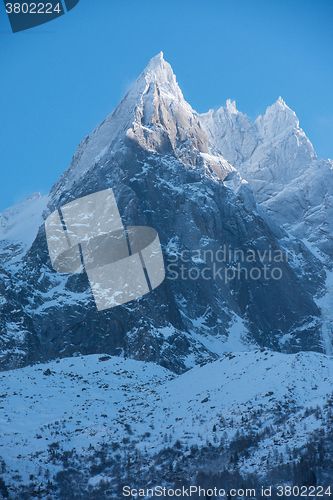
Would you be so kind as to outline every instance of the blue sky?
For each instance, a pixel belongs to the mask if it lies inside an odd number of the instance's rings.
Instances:
[[[321,158],[333,158],[333,2],[329,0],[190,0],[146,1],[80,0],[79,4],[68,14],[40,27],[12,35],[3,4],[0,5],[0,169],[0,210],[20,201],[37,190],[45,195],[69,164],[79,142],[112,111],[152,57],[162,50],[165,58],[172,66],[184,95],[198,113],[224,105],[227,98],[235,99],[238,109],[254,119],[281,95],[298,116],[300,123]]]

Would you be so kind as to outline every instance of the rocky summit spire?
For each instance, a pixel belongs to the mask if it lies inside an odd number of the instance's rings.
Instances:
[[[111,115],[110,114],[106,121],[113,121],[119,117],[123,119],[124,123],[120,130],[125,131],[132,126],[135,121],[142,124],[142,119],[145,126],[151,125],[157,122],[158,118],[155,113],[158,102],[163,100],[168,106],[172,101],[174,106],[182,105],[192,113],[193,111],[189,104],[185,101],[181,91],[177,83],[175,74],[173,72],[171,65],[164,60],[162,51],[151,59],[147,66],[137,79],[135,83]]]
[[[164,60],[162,51],[152,59],[114,111],[87,137],[80,144],[70,166],[50,192],[52,196],[57,192],[69,190],[74,183],[78,183],[94,165],[107,161],[111,154],[135,143],[145,150],[164,154],[169,153],[173,155],[189,168],[195,166],[200,153],[208,153],[208,140],[206,132],[201,126],[198,115],[185,100],[176,80],[176,77],[169,63]]]
[[[117,110],[123,112],[123,108],[129,101],[132,109],[135,101],[134,114],[134,119],[126,131],[126,137],[136,142],[144,149],[160,152],[172,152],[185,164],[194,164],[196,155],[191,154],[195,151],[204,153],[208,152],[208,143],[206,134],[201,128],[197,114],[185,100],[177,82],[170,64],[165,61],[161,52],[151,60],[136,82],[134,86],[124,99],[114,114],[117,115]]]
[[[169,94],[169,98],[174,98],[180,100],[178,101],[184,100],[182,93],[177,83],[175,75],[170,64],[164,60],[163,56],[163,52],[161,52],[152,58],[147,66],[143,72],[140,76],[138,80],[144,78],[147,84],[153,84],[155,83],[165,90]]]

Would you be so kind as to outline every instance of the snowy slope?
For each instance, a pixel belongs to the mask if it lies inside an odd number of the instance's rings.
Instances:
[[[3,373],[1,377],[0,457],[6,462],[7,470],[5,477],[7,484],[19,484],[20,480],[13,478],[17,470],[25,483],[30,474],[43,477],[47,468],[53,476],[60,468],[60,462],[49,460],[50,447],[62,452],[73,450],[82,458],[89,456],[89,450],[97,448],[104,443],[117,442],[121,444],[125,436],[132,451],[146,452],[152,457],[165,448],[167,442],[171,447],[177,440],[184,446],[204,446],[208,442],[217,447],[221,440],[230,444],[240,432],[245,435],[248,430],[260,432],[271,425],[270,433],[266,429],[261,441],[248,460],[244,459],[240,470],[262,473],[262,457],[278,447],[278,452],[287,456],[287,448],[302,447],[314,431],[321,428],[323,420],[314,416],[314,411],[324,411],[333,391],[333,360],[327,356],[314,353],[301,353],[294,355],[286,355],[268,351],[253,351],[226,356],[218,361],[194,368],[179,377],[154,364],[97,355],[67,359]],[[123,453],[120,445],[119,454]]]
[[[31,246],[37,235],[39,228],[44,222],[43,215],[43,211],[47,209],[48,196],[41,197],[39,193],[36,193],[29,197],[22,202],[7,209],[0,213],[0,250],[1,254],[0,261],[0,265],[8,260],[15,262],[22,257]]]

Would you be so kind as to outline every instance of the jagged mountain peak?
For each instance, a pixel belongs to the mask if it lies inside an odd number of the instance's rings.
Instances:
[[[201,114],[201,119],[207,131],[211,147],[220,151],[224,158],[237,168],[237,166],[244,158],[243,152],[241,152],[241,148],[246,148],[250,155],[257,146],[256,127],[249,119],[247,115],[237,110],[235,101],[228,99],[224,108],[222,105],[217,111],[209,110],[209,112]]]
[[[153,57],[137,79],[134,85],[124,98],[122,102],[125,102],[129,100],[138,99],[143,95],[150,97],[152,102],[154,99],[154,91],[157,89],[170,99],[177,100],[184,104],[185,102],[183,95],[176,81],[176,77],[170,64],[163,58],[163,52],[161,52]]]
[[[229,98],[226,102],[226,108],[229,113],[239,113],[236,107],[236,101],[231,101]]]
[[[163,52],[161,52],[153,57],[150,61],[145,69],[142,74],[145,78],[147,83],[167,84],[168,88],[173,91],[177,97],[183,98],[182,94],[176,81],[176,77],[170,64],[165,60],[163,56]]]
[[[330,259],[333,251],[332,228],[332,206],[331,197],[333,182],[333,174],[331,162],[318,159],[312,144],[299,125],[299,120],[294,112],[280,96],[253,124],[242,113],[234,114],[228,111],[228,106],[202,115],[202,119],[209,133],[210,143],[216,145],[225,157],[249,183],[255,195],[256,200],[272,217],[279,224],[287,228],[294,236],[301,237],[307,236],[312,244],[316,244]]]
[[[164,60],[164,55],[163,51],[160,51],[158,54],[151,59],[146,68],[146,71],[148,68],[155,69],[153,68],[158,67],[167,61]]]
[[[291,112],[292,115],[296,116],[295,112],[289,107],[281,96],[279,96],[277,100],[270,106],[267,108],[266,112],[266,114],[268,110],[280,112],[284,110]]]
[[[285,102],[280,96],[275,103],[267,108],[265,114],[257,118],[254,122],[259,134],[263,141],[268,140],[276,145],[280,143],[280,148],[292,150],[291,156],[295,158],[301,155],[303,167],[298,166],[297,170],[294,166],[292,170],[295,176],[300,172],[304,171],[305,164],[316,158],[316,154],[311,143],[303,131],[299,126],[299,121],[296,114]],[[288,164],[289,162],[284,161],[284,164]]]
[[[163,52],[162,51],[156,55],[151,59],[146,67],[143,72],[145,74],[152,74],[159,75],[160,79],[163,79],[163,76],[167,76],[170,71],[173,75],[173,71],[171,65],[166,61],[165,61]]]
[[[299,121],[297,117],[295,112],[289,107],[280,96],[276,101],[276,102],[267,108],[265,114],[260,116],[255,120],[255,124],[262,135],[269,137],[276,136],[282,132],[286,132],[290,127],[297,129],[299,128]]]
[[[283,100],[281,96],[280,95],[276,102],[276,104],[280,104],[282,106],[286,106],[286,104],[284,100]]]
[[[131,91],[126,96],[120,105],[121,109],[128,100],[135,101],[134,119],[126,132],[126,137],[135,141],[144,149],[160,152],[173,151],[179,159],[183,159],[185,163],[191,162],[183,150],[194,149],[204,153],[208,152],[207,137],[200,125],[197,114],[185,100],[176,80],[175,75],[170,64],[165,61],[162,52],[153,57],[145,69],[140,75]],[[185,142],[189,143],[184,147]]]
[[[208,136],[199,116],[185,100],[177,82],[176,77],[170,64],[164,60],[163,53],[161,52],[153,57],[114,111],[88,136],[80,143],[69,167],[51,190],[52,206],[56,206],[65,191],[68,192],[74,184],[78,184],[87,172],[99,165],[103,165],[109,161],[111,156],[118,151],[125,151],[123,146],[131,148],[135,143],[146,151],[155,152],[163,154],[172,154],[188,168],[193,168],[199,163],[207,163],[207,155],[211,158],[211,151],[208,144]],[[235,169],[218,153],[214,158],[214,174],[222,180],[229,172]]]
[[[201,117],[211,116],[215,116],[229,114],[229,115],[234,114],[238,114],[242,115],[243,114],[239,111],[237,109],[235,100],[227,99],[226,102],[225,106],[221,106],[215,111],[214,109],[210,109],[207,113],[203,113],[202,112]]]

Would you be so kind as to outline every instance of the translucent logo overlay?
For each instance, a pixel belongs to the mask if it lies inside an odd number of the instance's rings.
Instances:
[[[141,226],[130,226],[124,228],[112,189],[108,189],[78,199],[65,205],[50,215],[45,222],[46,235],[49,252],[53,268],[57,271],[63,273],[87,273],[98,311],[114,307],[145,295],[162,283],[165,277],[164,262],[158,234],[153,228]]]

